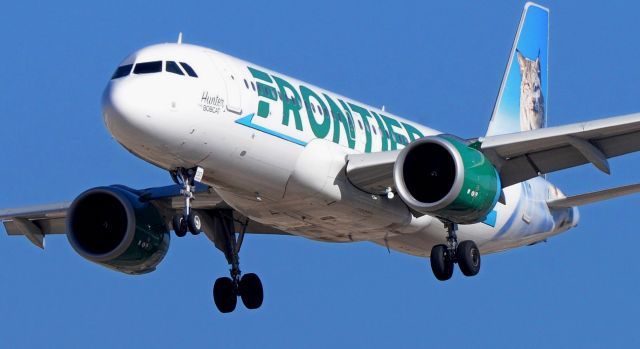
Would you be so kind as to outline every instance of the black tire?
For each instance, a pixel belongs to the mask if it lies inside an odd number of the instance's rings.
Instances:
[[[478,274],[480,270],[481,262],[480,252],[477,246],[474,242],[470,240],[466,240],[459,243],[457,248],[456,255],[458,264],[461,271],[465,276],[474,276]]]
[[[202,228],[202,222],[200,216],[195,212],[190,212],[189,216],[187,221],[188,229],[193,235],[197,235],[201,232]]]
[[[172,226],[175,233],[177,237],[183,237],[185,236],[187,231],[187,227],[181,214],[180,214],[173,216],[172,222]]]
[[[441,281],[445,281],[451,278],[453,271],[453,262],[449,255],[448,247],[443,244],[433,246],[431,251],[430,262],[433,273],[436,278]]]
[[[239,286],[239,290],[242,301],[246,308],[251,309],[257,309],[262,305],[263,301],[263,289],[261,281],[257,275],[253,273],[249,273],[242,276]]]
[[[216,280],[214,284],[213,290],[213,294],[214,302],[216,306],[221,313],[229,313],[235,310],[237,302],[237,297],[235,293],[233,282],[229,277],[221,277]]]

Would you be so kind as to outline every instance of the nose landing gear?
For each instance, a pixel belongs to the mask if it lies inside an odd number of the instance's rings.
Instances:
[[[473,241],[467,240],[458,243],[456,234],[457,224],[450,222],[444,222],[447,233],[447,245],[443,244],[436,245],[432,248],[430,259],[432,271],[438,280],[443,281],[450,279],[453,273],[453,265],[457,263],[462,273],[466,276],[472,276],[477,275],[480,270],[481,260],[479,249]]]
[[[185,203],[183,213],[174,216],[172,220],[172,227],[178,237],[184,237],[189,230],[194,235],[198,235],[201,231],[202,227],[202,223],[201,219],[197,213],[191,209],[191,203],[195,197],[193,193],[195,188],[195,182],[201,181],[204,172],[201,167],[187,169],[183,168],[178,168],[170,172],[171,176],[175,183],[182,186],[180,193],[184,197]]]

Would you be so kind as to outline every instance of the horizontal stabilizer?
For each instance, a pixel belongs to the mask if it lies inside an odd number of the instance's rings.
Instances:
[[[584,205],[596,202],[610,199],[639,192],[640,192],[640,184],[634,184],[593,192],[550,201],[546,204],[551,208],[567,208]]]

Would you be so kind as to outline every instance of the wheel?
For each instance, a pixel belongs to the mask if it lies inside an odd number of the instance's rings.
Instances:
[[[213,291],[213,296],[215,304],[218,309],[221,313],[229,313],[235,310],[237,302],[237,297],[235,293],[234,288],[233,281],[228,277],[221,277],[216,280],[214,284]]]
[[[202,224],[200,216],[195,212],[191,212],[187,220],[187,223],[189,231],[194,235],[198,235],[201,231],[202,227]]]
[[[177,237],[183,237],[185,236],[187,231],[187,227],[181,214],[180,214],[173,216],[172,225],[173,229]]]
[[[453,271],[453,262],[449,255],[448,247],[443,244],[433,246],[431,251],[430,262],[432,270],[436,278],[441,281],[445,281],[451,278]]]
[[[255,273],[249,273],[242,276],[239,286],[239,290],[242,301],[246,308],[251,309],[257,309],[262,305],[263,301],[263,289],[262,284],[259,278]]]
[[[470,240],[466,240],[459,243],[457,248],[456,255],[458,264],[461,271],[465,276],[472,276],[476,275],[480,271],[481,261],[480,252],[477,246],[474,242]]]

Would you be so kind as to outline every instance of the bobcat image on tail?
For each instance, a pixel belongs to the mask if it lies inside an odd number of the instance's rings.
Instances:
[[[542,128],[544,126],[545,114],[545,108],[544,97],[542,93],[541,68],[540,58],[539,56],[534,60],[528,59],[519,51],[517,51],[517,57],[520,70],[521,81],[520,92],[520,123],[521,131],[525,131]]]

